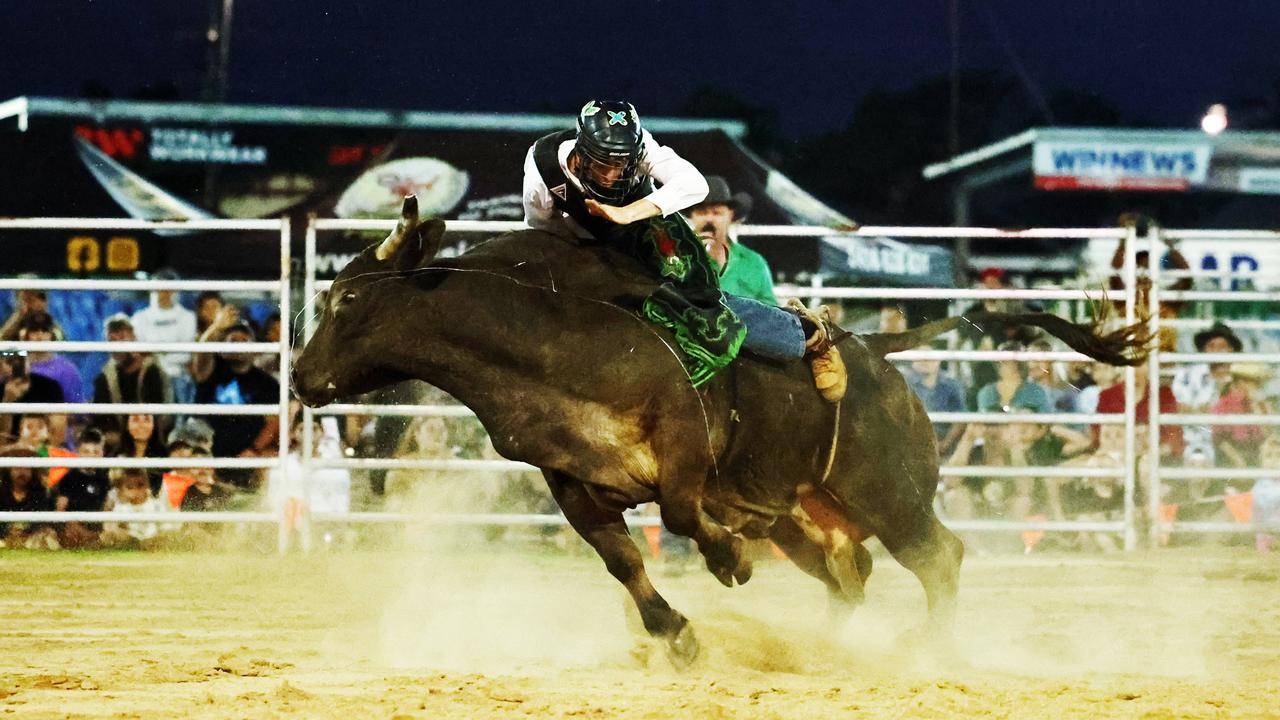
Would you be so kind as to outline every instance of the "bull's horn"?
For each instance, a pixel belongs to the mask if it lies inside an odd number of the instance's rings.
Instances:
[[[399,222],[393,232],[375,249],[375,257],[379,260],[385,260],[392,256],[403,242],[409,232],[418,222],[418,207],[416,196],[411,195],[405,197]]]

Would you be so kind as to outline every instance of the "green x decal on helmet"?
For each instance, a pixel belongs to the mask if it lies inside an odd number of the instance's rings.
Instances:
[[[582,185],[587,196],[605,204],[616,204],[622,201],[644,182],[644,177],[639,171],[639,162],[644,150],[643,137],[638,116],[633,106],[625,101],[591,100],[585,104],[577,116],[575,153],[578,157],[575,175]]]

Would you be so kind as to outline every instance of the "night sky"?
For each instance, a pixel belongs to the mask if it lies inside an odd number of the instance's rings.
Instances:
[[[229,102],[476,111],[561,111],[569,116],[589,95],[630,98],[644,115],[672,114],[698,85],[716,86],[778,111],[786,134],[794,139],[845,124],[859,98],[874,88],[901,89],[948,70],[947,2],[629,2],[445,2],[236,0]],[[1023,0],[961,0],[962,66],[1026,75],[1028,106],[1034,93],[1067,89],[1095,93],[1118,107],[1128,123],[1193,127],[1209,103],[1275,95],[1280,63],[1274,48],[1280,29],[1280,0],[1080,0],[1048,3]],[[205,0],[132,0],[128,2],[11,2],[0,30],[0,100],[19,95],[78,96],[88,80],[128,98],[142,85],[175,82],[183,99],[198,99],[204,75]]]

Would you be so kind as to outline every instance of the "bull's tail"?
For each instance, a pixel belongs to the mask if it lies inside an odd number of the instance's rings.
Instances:
[[[872,352],[881,355],[908,350],[928,342],[938,335],[966,324],[981,328],[984,322],[1037,326],[1066,343],[1069,347],[1098,361],[1119,366],[1137,365],[1145,361],[1150,348],[1150,334],[1145,324],[1140,322],[1103,334],[1101,328],[1106,317],[1098,316],[1090,323],[1075,324],[1050,313],[1006,313],[977,312],[930,322],[918,328],[901,333],[879,333],[860,336]]]

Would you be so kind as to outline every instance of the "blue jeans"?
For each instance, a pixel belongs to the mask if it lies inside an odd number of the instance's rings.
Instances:
[[[764,358],[779,360],[788,360],[802,358],[805,352],[805,338],[798,316],[778,307],[725,293],[725,302],[745,325],[748,330],[742,347]]]

